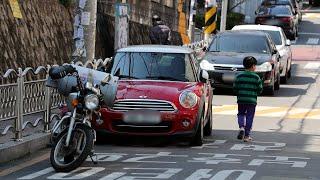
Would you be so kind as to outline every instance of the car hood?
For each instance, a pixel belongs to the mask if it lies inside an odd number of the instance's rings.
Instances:
[[[258,65],[271,60],[271,56],[268,54],[247,53],[233,53],[227,52],[229,53],[221,52],[207,52],[207,53],[203,59],[204,59],[210,62],[210,63],[219,64],[228,64],[232,65],[233,64],[238,65],[242,65],[243,63],[243,59],[248,56],[252,56],[256,58],[258,62]]]
[[[192,91],[197,84],[196,82],[186,82],[164,81],[147,81],[136,80],[138,81],[133,80],[131,81],[121,80],[120,82],[119,80],[118,90],[116,98],[119,100],[120,99],[156,99],[169,101],[173,101],[173,98],[178,98],[181,92],[187,89]]]

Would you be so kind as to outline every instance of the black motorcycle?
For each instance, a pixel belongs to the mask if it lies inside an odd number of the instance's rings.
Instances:
[[[65,114],[60,121],[57,121],[52,128],[52,139],[53,145],[51,150],[50,159],[53,168],[58,172],[70,172],[78,167],[90,156],[91,160],[95,163],[93,149],[96,136],[95,130],[91,126],[92,119],[101,121],[99,110],[103,101],[103,96],[100,89],[100,85],[93,85],[92,74],[87,77],[87,82],[83,83],[76,68],[71,65],[50,68],[49,75],[52,81],[69,78],[66,84],[69,90],[64,89],[63,92],[67,92],[63,95],[67,96],[68,108],[70,112]]]

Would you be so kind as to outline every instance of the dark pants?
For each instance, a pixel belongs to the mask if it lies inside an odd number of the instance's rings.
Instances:
[[[245,136],[249,136],[251,131],[254,117],[255,113],[256,105],[252,104],[238,104],[238,120],[239,128],[244,128],[245,130]]]

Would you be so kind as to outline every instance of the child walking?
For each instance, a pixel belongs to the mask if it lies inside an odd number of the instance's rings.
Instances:
[[[249,142],[253,140],[250,136],[250,132],[252,128],[253,121],[257,102],[257,97],[262,91],[262,82],[259,76],[255,72],[257,61],[254,57],[250,56],[244,58],[243,63],[244,68],[245,66],[245,71],[237,75],[233,87],[235,92],[237,96],[238,110],[238,124],[240,129],[237,138],[246,142]]]

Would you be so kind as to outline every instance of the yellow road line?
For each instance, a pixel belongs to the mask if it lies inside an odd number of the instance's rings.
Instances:
[[[313,109],[305,112],[299,113],[293,113],[287,116],[286,117],[286,118],[297,119],[310,118],[312,116],[320,115],[320,110],[318,109]]]
[[[235,105],[223,105],[225,106],[220,107],[222,106],[214,106],[213,108],[213,112],[216,113],[225,111],[236,110],[237,108],[237,106]]]
[[[255,115],[260,116],[258,115],[263,115],[271,113],[285,112],[289,109],[286,107],[277,107],[273,108],[261,110],[256,111]]]
[[[12,173],[20,170],[33,165],[49,158],[50,153],[48,152],[43,155],[26,162],[15,166],[11,168],[6,169],[0,172],[0,177],[5,176],[6,176]]]

